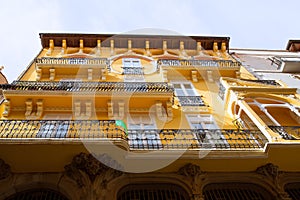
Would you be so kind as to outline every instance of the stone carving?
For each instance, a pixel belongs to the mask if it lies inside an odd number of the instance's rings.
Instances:
[[[4,162],[4,160],[0,159],[0,180],[4,179],[10,176],[11,174],[11,170],[9,165]]]
[[[279,167],[271,163],[269,163],[265,165],[257,168],[256,171],[256,173],[263,175],[275,181],[276,180],[278,179],[279,171]]]
[[[205,173],[201,171],[200,167],[197,165],[196,165],[189,163],[190,164],[186,164],[186,165],[179,169],[178,174],[182,175],[189,179],[189,181],[192,187],[194,194],[199,194],[200,196],[202,195],[201,190],[201,186],[202,182],[204,179],[203,175],[205,175]]]
[[[97,182],[101,182],[99,183],[104,187],[106,187],[107,183],[113,179],[123,174],[122,173],[122,172],[111,168],[103,164],[91,154],[80,153],[74,157],[71,163],[71,164],[65,166],[65,174],[70,178],[74,180],[80,188],[87,185],[93,184],[93,183],[97,178]],[[107,164],[107,160],[110,159],[110,163],[109,164],[117,169],[121,169],[121,167],[107,155],[103,154],[98,157],[102,160],[105,160]]]
[[[189,163],[190,164],[187,164],[181,168],[180,168],[178,172],[180,175],[184,175],[184,176],[192,178],[199,175],[203,173],[200,168],[199,166]]]

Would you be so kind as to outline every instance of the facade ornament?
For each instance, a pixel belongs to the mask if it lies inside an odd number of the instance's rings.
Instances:
[[[202,195],[201,188],[202,182],[204,179],[203,175],[205,175],[205,174],[200,168],[198,165],[196,165],[189,163],[190,164],[186,164],[186,165],[179,169],[178,174],[185,176],[189,181],[192,187],[193,192],[195,197],[197,196],[201,197]],[[194,199],[198,199],[200,198],[196,198]]]
[[[84,153],[81,153],[73,157],[71,164],[65,166],[65,172],[66,176],[67,176],[75,181],[80,188],[94,183],[97,178],[97,180],[98,184],[100,182],[100,185],[106,187],[107,183],[113,179],[123,174],[122,173],[122,172],[111,168],[105,165],[99,161],[102,158],[106,159],[110,158],[112,160],[108,155],[104,154],[98,156],[100,159],[96,159],[93,155]],[[121,167],[117,167],[117,169],[121,169]],[[100,176],[100,180],[99,179]]]
[[[11,174],[11,170],[10,166],[6,163],[5,164],[4,160],[0,159],[0,180],[4,179],[10,176]]]
[[[267,177],[274,181],[277,181],[280,171],[279,173],[279,167],[271,163],[269,163],[267,164],[257,168],[255,172],[259,174]]]

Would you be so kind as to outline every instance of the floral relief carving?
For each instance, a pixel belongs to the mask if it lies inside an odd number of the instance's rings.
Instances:
[[[117,177],[123,174],[122,173],[122,172],[111,168],[107,166],[102,163],[92,155],[84,153],[81,153],[73,157],[71,164],[65,166],[65,172],[66,176],[67,176],[75,181],[80,188],[88,185],[93,184],[96,179],[99,180],[96,182],[101,182],[100,185],[105,186],[106,186],[107,182],[108,182]],[[108,156],[105,154],[98,156],[105,159],[112,159]],[[117,165],[117,169],[121,169]]]
[[[193,192],[199,196],[198,194],[202,195],[201,192],[201,187],[203,179],[205,174],[200,168],[198,165],[195,165],[190,163],[188,164],[179,169],[178,174],[185,176],[189,181],[192,187]]]

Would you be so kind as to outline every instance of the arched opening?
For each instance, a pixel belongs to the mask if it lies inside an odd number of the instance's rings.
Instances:
[[[289,197],[293,200],[299,200],[300,198],[300,182],[296,182],[294,183],[290,183],[286,184],[284,188],[285,190],[289,195]]]
[[[203,193],[204,197],[205,200],[240,200],[240,199],[247,200],[269,200],[276,199],[267,190],[255,184],[247,183],[214,183],[212,184],[208,184],[208,185],[204,187]]]
[[[184,189],[177,185],[171,184],[164,184],[154,183],[152,184],[131,184],[124,187],[119,191],[117,196],[117,200],[130,200],[134,199],[153,200],[166,200],[170,199],[175,200],[186,200],[190,199],[188,194]]]
[[[5,199],[6,200],[68,200],[68,198],[59,192],[51,189],[41,188],[35,188],[37,189],[32,189],[19,192],[16,193]]]

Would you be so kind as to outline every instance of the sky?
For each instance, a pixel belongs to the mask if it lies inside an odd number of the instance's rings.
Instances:
[[[2,72],[11,83],[28,66],[41,49],[39,33],[114,33],[118,34],[147,28],[147,30],[156,29],[167,30],[186,35],[230,36],[230,48],[280,49],[285,49],[288,40],[300,38],[299,14],[300,0],[294,0],[214,0],[120,0],[69,0],[0,0],[0,66],[4,66]]]

